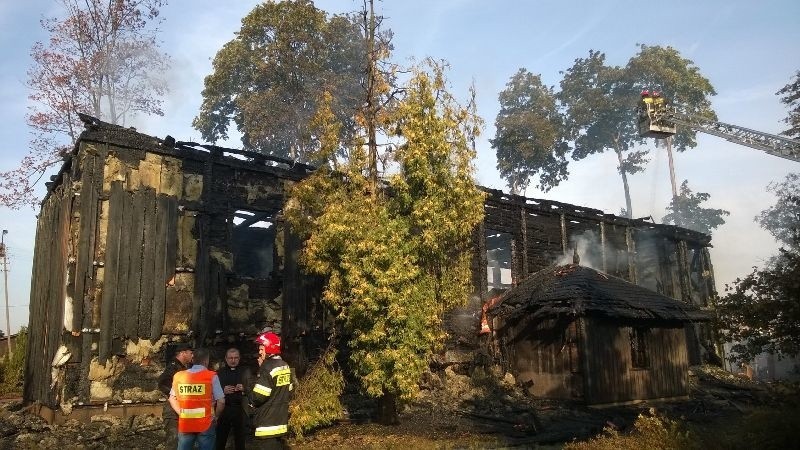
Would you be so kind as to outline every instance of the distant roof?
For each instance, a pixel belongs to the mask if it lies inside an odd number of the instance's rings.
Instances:
[[[710,321],[710,314],[693,305],[682,302],[619,278],[604,273],[588,267],[572,264],[563,266],[552,266],[530,275],[517,286],[506,292],[501,298],[498,304],[490,310],[491,314],[513,322],[525,317],[540,318],[558,316],[586,316],[636,320],[681,321]]]

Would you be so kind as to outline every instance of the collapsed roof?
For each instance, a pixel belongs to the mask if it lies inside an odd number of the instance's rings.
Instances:
[[[691,304],[682,302],[621,279],[590,268],[576,264],[560,266],[552,266],[532,274],[519,284],[506,292],[489,312],[493,316],[501,318],[507,323],[516,322],[523,318],[535,319],[558,316],[585,316],[629,320],[677,321],[682,322],[711,320],[710,314]]]

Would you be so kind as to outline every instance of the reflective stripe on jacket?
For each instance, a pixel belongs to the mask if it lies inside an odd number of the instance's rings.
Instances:
[[[206,431],[211,425],[212,421],[213,388],[212,382],[217,373],[204,369],[198,372],[182,371],[175,374],[173,380],[173,390],[180,407],[178,418],[178,431],[186,433],[197,433]]]
[[[256,409],[253,415],[253,422],[256,438],[266,438],[284,435],[288,432],[288,404],[293,386],[291,369],[280,357],[274,356],[264,361],[259,369],[258,377],[251,392],[251,402]]]

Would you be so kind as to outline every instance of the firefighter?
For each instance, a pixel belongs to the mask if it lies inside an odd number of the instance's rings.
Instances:
[[[158,389],[168,398],[173,382],[173,378],[176,373],[187,369],[191,364],[193,357],[193,351],[189,343],[179,343],[174,348],[175,354],[171,361],[167,363],[164,372],[159,376],[158,383]],[[178,437],[177,424],[178,418],[168,401],[164,406],[162,414],[164,425],[166,438],[165,443],[165,448],[169,449],[173,449],[177,447],[177,435]]]
[[[196,441],[200,450],[213,450],[215,446],[216,416],[222,413],[225,407],[225,396],[216,372],[207,369],[209,361],[209,351],[203,348],[194,351],[194,365],[188,369],[175,374],[169,400],[170,404],[178,416],[178,450],[192,450]]]
[[[255,411],[253,415],[253,425],[255,429],[255,449],[284,449],[284,437],[288,431],[288,409],[291,392],[294,386],[292,372],[288,364],[281,359],[281,338],[273,332],[269,331],[257,336],[256,341],[259,347],[259,354],[258,358],[259,368],[258,377],[251,392],[251,402]]]

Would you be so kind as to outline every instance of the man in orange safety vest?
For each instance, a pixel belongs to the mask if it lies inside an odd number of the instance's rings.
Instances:
[[[216,426],[215,419],[223,410],[225,406],[225,396],[216,373],[207,369],[209,361],[209,350],[202,348],[194,351],[194,365],[189,369],[174,374],[169,400],[170,404],[178,416],[178,450],[192,450],[196,441],[201,450],[212,450],[215,446],[215,432]]]

